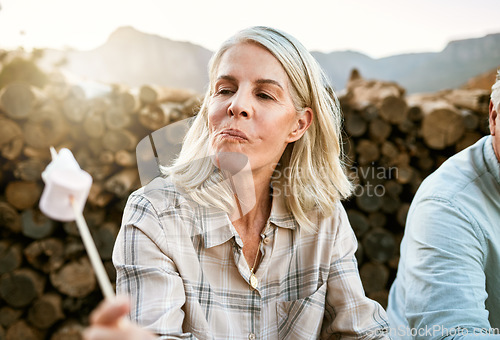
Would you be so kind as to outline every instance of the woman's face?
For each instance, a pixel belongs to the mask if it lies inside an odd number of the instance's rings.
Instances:
[[[279,61],[269,52],[264,48],[254,43],[240,43],[227,50],[222,57],[219,65],[215,82],[214,93],[211,98],[208,108],[208,121],[210,133],[210,145],[214,153],[225,152],[235,152],[244,154],[248,157],[252,171],[267,170],[272,171],[283,153],[288,143],[298,140],[308,128],[312,119],[312,112],[309,108],[299,115],[296,111],[289,90],[289,80]]]

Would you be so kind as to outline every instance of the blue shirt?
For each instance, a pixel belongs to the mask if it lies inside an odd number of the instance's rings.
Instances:
[[[481,331],[487,337],[500,338],[500,165],[493,149],[491,136],[485,136],[473,145],[450,158],[436,171],[424,180],[413,200],[408,214],[405,233],[401,246],[401,255],[397,276],[391,288],[387,310],[393,339],[439,339],[443,338],[458,339],[466,338],[477,339]]]

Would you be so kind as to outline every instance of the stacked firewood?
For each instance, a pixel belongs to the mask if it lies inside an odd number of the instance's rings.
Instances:
[[[78,339],[91,311],[103,299],[74,222],[64,223],[53,221],[39,212],[38,203],[43,186],[40,174],[50,161],[49,146],[71,149],[81,167],[92,175],[94,180],[84,213],[111,280],[116,279],[111,260],[111,254],[126,199],[131,192],[140,186],[135,150],[139,142],[163,126],[194,115],[202,98],[191,91],[153,86],[130,89],[120,85],[109,85],[86,82],[70,83],[61,77],[51,76],[45,87],[39,88],[20,82],[11,82],[0,90],[0,339]],[[347,88],[339,96],[345,119],[345,149],[349,157],[347,163],[356,188],[355,195],[344,204],[359,241],[358,259],[363,282],[367,294],[385,305],[389,288],[397,268],[399,244],[403,233],[409,203],[422,180],[452,154],[468,146],[487,133],[488,91],[453,90],[427,95],[405,96],[404,89],[394,83],[366,80],[354,72]]]
[[[64,223],[49,219],[38,210],[38,203],[43,187],[41,173],[50,161],[50,147],[71,149],[81,167],[92,175],[93,183],[84,214],[112,282],[116,276],[111,260],[111,253],[118,230],[125,201],[130,192],[140,187],[135,150],[138,142],[154,131],[170,123],[192,116],[200,102],[200,96],[192,91],[146,85],[136,89],[86,82],[72,84],[53,76],[51,82],[41,89],[21,82],[10,83],[0,90],[0,291],[0,339],[44,339],[59,340],[80,338],[82,329],[88,322],[88,316],[102,298],[91,266],[74,222]]]
[[[364,79],[354,70],[345,91],[339,95],[345,119],[344,125],[345,135],[344,145],[348,155],[348,163],[356,190],[351,200],[345,203],[349,218],[359,242],[357,256],[364,288],[368,295],[386,306],[388,291],[396,274],[399,257],[399,246],[403,235],[407,212],[412,199],[422,180],[441,165],[447,158],[467,147],[489,133],[488,124],[489,91],[471,89],[467,90],[459,89],[442,91],[437,93],[405,96],[405,90],[395,83]]]

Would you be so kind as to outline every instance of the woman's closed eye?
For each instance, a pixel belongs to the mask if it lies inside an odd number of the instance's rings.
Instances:
[[[257,96],[262,99],[267,100],[274,100],[274,97],[268,94],[263,92],[259,92],[258,94],[257,92]]]
[[[221,88],[216,91],[215,95],[229,95],[234,93],[235,92],[231,89],[227,88]]]

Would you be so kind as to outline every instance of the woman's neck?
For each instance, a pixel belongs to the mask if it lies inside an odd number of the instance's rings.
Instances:
[[[270,176],[262,176],[254,172],[249,172],[247,176],[251,175],[251,180],[247,178],[243,180],[241,177],[239,181],[233,181],[233,189],[235,193],[236,203],[238,207],[238,211],[232,214],[231,219],[240,234],[256,233],[260,233],[270,215],[272,202],[270,191]]]

